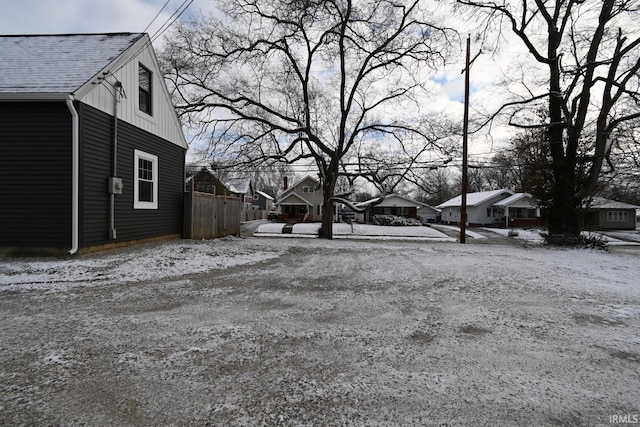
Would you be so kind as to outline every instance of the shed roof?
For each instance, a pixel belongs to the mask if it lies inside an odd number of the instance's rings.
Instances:
[[[144,33],[109,33],[105,34],[28,35],[20,35],[0,36],[0,94],[65,94],[74,93],[142,37]]]

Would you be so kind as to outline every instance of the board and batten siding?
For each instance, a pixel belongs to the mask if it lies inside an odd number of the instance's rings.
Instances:
[[[118,117],[122,120],[161,138],[187,148],[181,126],[175,112],[154,52],[150,46],[145,47],[140,51],[136,45],[126,57],[113,64],[113,75],[107,75],[102,83],[93,81],[91,90],[76,98],[82,102],[108,114],[113,116],[114,106],[113,86],[118,80],[122,85],[125,97],[119,104]],[[152,72],[152,110],[150,115],[138,110],[138,71],[139,63]],[[135,56],[130,55],[137,52]]]
[[[71,213],[72,208],[71,191],[71,115],[65,102],[0,102],[0,247],[19,247],[67,249],[71,246]]]
[[[112,174],[113,116],[86,105],[80,103],[81,130],[81,179],[82,185],[80,246],[85,247],[117,242],[181,234],[184,203],[184,171],[185,149],[121,120],[118,121],[118,139],[117,176],[122,178],[124,186],[122,194],[115,196],[115,225],[117,240],[109,239],[109,206],[108,179]],[[134,209],[134,151],[137,149],[158,157],[158,209]]]

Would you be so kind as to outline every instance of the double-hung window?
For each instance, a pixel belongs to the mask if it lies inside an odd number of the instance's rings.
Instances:
[[[612,222],[624,222],[628,221],[628,212],[626,211],[607,211],[607,221]]]
[[[152,74],[150,70],[143,66],[144,65],[139,64],[138,71],[138,75],[139,79],[138,84],[138,98],[139,110],[149,115],[152,115]]]
[[[134,209],[158,209],[158,160],[157,156],[138,150],[134,150],[134,177],[135,181],[134,190]]]

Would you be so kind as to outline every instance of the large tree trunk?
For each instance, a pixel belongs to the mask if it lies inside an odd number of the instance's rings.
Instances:
[[[575,199],[575,191],[572,185],[568,185],[566,181],[556,181],[553,190],[553,197],[551,205],[548,210],[548,230],[550,236],[563,236],[569,238],[574,238],[579,236],[582,228],[582,217],[579,208],[581,201]]]
[[[323,188],[324,203],[323,205],[322,228],[320,235],[321,238],[332,239],[333,237],[334,203],[332,199],[335,193],[335,187],[338,175],[337,162],[332,161],[324,172],[325,178],[322,184]]]
[[[576,162],[577,140],[569,138],[565,141],[566,120],[563,113],[563,104],[561,84],[560,59],[557,49],[561,40],[561,35],[553,24],[553,22],[549,22],[548,58],[554,58],[549,62],[550,78],[549,115],[550,121],[548,132],[549,150],[551,154],[554,180],[552,190],[552,199],[548,214],[549,236],[565,236],[569,238],[577,237],[581,230],[581,217],[579,212],[580,200],[576,200],[575,184],[576,180]]]
[[[333,201],[325,199],[323,207],[322,228],[322,232],[320,236],[321,238],[332,239],[333,237]]]

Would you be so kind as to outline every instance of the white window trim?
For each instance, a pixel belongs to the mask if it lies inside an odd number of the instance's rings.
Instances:
[[[134,202],[133,209],[158,209],[158,157],[154,155],[138,150],[134,150]],[[139,201],[139,188],[138,181],[139,159],[143,159],[152,162],[153,182],[153,202]]]
[[[156,72],[142,61],[136,61],[135,78],[135,84],[136,84],[134,93],[135,103],[135,108],[133,109],[135,116],[146,121],[147,122],[155,124],[158,116],[157,112],[155,95],[156,91]],[[141,65],[151,73],[151,115],[139,109],[139,83],[138,70]]]

